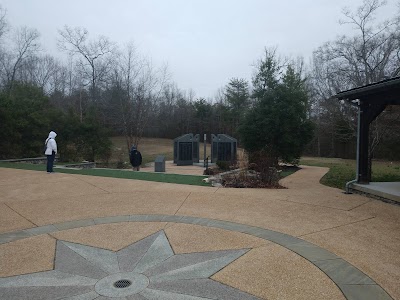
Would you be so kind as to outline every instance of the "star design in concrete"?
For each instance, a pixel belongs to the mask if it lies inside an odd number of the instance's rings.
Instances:
[[[126,247],[116,252],[94,247],[57,240],[55,263],[55,270],[4,278],[0,278],[0,293],[2,299],[36,299],[103,300],[107,299],[144,300],[162,299],[171,300],[198,300],[203,299],[242,300],[252,300],[257,298],[249,294],[215,281],[208,278],[247,252],[248,249],[215,251],[184,254],[174,254],[164,231],[160,231]]]

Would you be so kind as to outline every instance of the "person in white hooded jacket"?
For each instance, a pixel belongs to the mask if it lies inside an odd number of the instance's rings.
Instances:
[[[55,156],[57,153],[57,144],[55,140],[55,139],[57,135],[54,131],[50,131],[48,137],[45,142],[45,154],[47,157],[47,172],[50,173],[54,173],[53,168],[54,160]]]

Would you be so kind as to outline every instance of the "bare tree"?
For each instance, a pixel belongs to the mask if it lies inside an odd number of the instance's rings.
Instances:
[[[63,30],[59,30],[60,40],[58,41],[58,45],[61,50],[66,52],[73,57],[77,55],[79,56],[77,63],[82,73],[82,77],[87,79],[90,83],[90,89],[92,101],[96,103],[97,97],[97,89],[100,82],[103,82],[111,69],[112,63],[112,55],[115,50],[115,46],[107,37],[101,36],[95,40],[89,40],[88,37],[89,33],[86,29],[78,27],[72,28],[65,26]]]
[[[161,100],[164,87],[167,82],[168,77],[166,68],[158,69],[154,68],[149,60],[142,57],[137,51],[133,43],[129,43],[120,55],[118,56],[119,60],[113,76],[114,88],[120,90],[116,105],[113,110],[115,116],[113,119],[119,129],[124,133],[128,150],[133,144],[138,145],[149,123],[151,113],[157,106],[156,104]]]
[[[2,38],[4,34],[8,31],[8,24],[6,18],[6,11],[0,4],[0,39]]]
[[[148,62],[143,69],[137,82],[133,90],[133,99],[135,108],[134,113],[134,134],[135,132],[134,144],[139,145],[145,129],[149,123],[149,115],[161,99],[164,86],[168,83],[169,75],[167,66],[157,69],[153,68],[152,64]]]
[[[333,101],[331,97],[340,91],[351,87],[346,78],[341,76],[334,68],[335,64],[331,64],[328,68],[326,64],[325,58],[320,56],[319,53],[314,53],[313,61],[311,65],[311,71],[307,79],[309,89],[309,93],[311,101],[311,117],[316,125],[315,138],[316,154],[319,156],[336,156],[337,140],[341,143],[345,143],[356,137],[357,120],[356,122],[357,111],[356,108],[338,101]],[[342,130],[337,131],[339,125]],[[353,134],[349,136],[349,130]],[[346,130],[343,130],[345,126]]]
[[[319,58],[319,63],[323,63],[326,69],[330,69],[328,76],[333,74],[336,79],[340,77],[346,80],[346,85],[339,88],[346,88],[360,86],[374,82],[379,81],[388,77],[393,77],[400,74],[400,20],[397,16],[380,23],[376,23],[374,18],[377,12],[385,3],[384,1],[374,0],[364,0],[362,5],[353,13],[347,9],[343,11],[345,18],[340,23],[344,25],[351,25],[356,31],[355,36],[342,36],[333,42],[329,42],[320,48],[315,52],[315,56]]]
[[[342,39],[343,44],[353,46],[347,52],[347,58],[350,65],[353,65],[354,70],[359,72],[359,76],[358,81],[364,84],[367,84],[381,80],[387,77],[393,77],[399,75],[400,71],[400,31],[400,21],[398,17],[388,19],[381,23],[376,24],[374,21],[377,10],[386,4],[386,1],[374,0],[364,0],[362,4],[354,13],[345,8],[343,12],[346,19],[342,20],[340,24],[348,24],[354,27],[360,33],[354,39]]]
[[[347,9],[343,10],[344,19],[339,22],[343,25],[349,26],[354,30],[355,34],[351,36],[344,35],[331,42],[326,43],[314,52],[312,71],[310,76],[314,99],[314,114],[318,119],[319,126],[326,126],[321,132],[323,136],[327,132],[331,134],[332,148],[333,149],[334,140],[338,138],[338,132],[345,134],[338,139],[349,139],[349,129],[355,137],[356,121],[356,111],[353,107],[329,99],[338,92],[400,75],[400,16],[396,15],[382,22],[376,22],[375,17],[380,8],[385,5],[386,1],[374,0],[364,0],[361,6],[354,11]],[[376,143],[386,130],[383,125],[389,123],[377,121],[371,127],[372,136],[371,151],[375,148]],[[343,131],[343,125],[348,129]]]
[[[138,77],[144,66],[144,62],[139,56],[132,41],[126,47],[124,53],[122,53],[121,58],[119,65],[119,72],[121,75],[122,82],[121,84],[125,92],[125,97],[120,97],[119,102],[119,113],[121,117],[123,131],[126,139],[126,143],[128,151],[133,143],[134,145],[135,134],[136,134],[134,130],[135,126],[135,116],[134,112],[136,107],[133,99],[134,91],[134,87],[136,83]]]
[[[3,51],[2,56],[0,60],[3,78],[10,92],[12,91],[13,85],[17,77],[18,73],[25,62],[28,58],[33,56],[36,52],[40,50],[40,45],[38,41],[40,34],[36,29],[30,29],[26,27],[21,27],[23,28],[16,29],[12,38],[12,46],[10,51]]]
[[[58,92],[62,94],[62,95],[66,95],[70,94],[71,89],[68,84],[69,80],[69,71],[67,67],[61,64],[57,64],[53,74],[54,75],[50,77],[49,87],[50,85],[49,90],[53,93]]]
[[[60,66],[53,56],[47,55],[36,56],[32,56],[26,59],[21,69],[21,81],[29,82],[41,88],[48,93],[52,92],[50,84],[51,79],[56,73]]]

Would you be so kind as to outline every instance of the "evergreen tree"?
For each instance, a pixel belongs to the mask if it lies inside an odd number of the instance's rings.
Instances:
[[[307,143],[311,140],[313,133],[313,126],[307,115],[308,103],[308,97],[304,80],[299,72],[296,72],[292,64],[284,68],[280,64],[275,57],[275,53],[267,51],[265,59],[260,62],[253,84],[255,88],[253,96],[256,100],[255,104],[248,112],[239,130],[241,141],[244,147],[250,154],[262,151],[276,162],[280,159],[286,162],[292,162],[299,158]],[[284,70],[283,75],[279,74]]]
[[[49,105],[49,101],[40,88],[27,84],[22,84],[15,82],[11,96],[7,91],[3,91],[0,96],[0,117],[1,121],[0,140],[0,157],[5,159],[8,158],[31,157],[42,155],[43,145],[44,141],[48,134],[51,120],[55,112]]]
[[[228,108],[228,109],[223,112],[225,113],[224,118],[230,120],[231,129],[232,133],[236,131],[243,117],[245,112],[248,108],[250,104],[249,88],[247,80],[242,79],[232,78],[228,84],[225,89],[225,96]]]
[[[197,129],[197,132],[203,133],[210,134],[209,125],[211,124],[212,110],[212,105],[205,100],[204,98],[200,98],[193,103],[194,111],[194,115],[198,125],[196,129]]]

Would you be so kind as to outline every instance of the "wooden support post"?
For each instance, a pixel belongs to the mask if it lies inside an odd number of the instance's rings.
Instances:
[[[369,163],[369,126],[372,121],[385,109],[386,105],[384,104],[370,104],[367,102],[361,100],[360,104],[359,127],[359,142],[358,149],[359,153],[358,166],[358,176],[357,181],[358,183],[367,184],[371,181],[371,166]]]
[[[359,125],[360,126],[359,133],[359,139],[358,152],[359,156],[357,170],[358,168],[358,175],[357,182],[360,183],[367,184],[369,183],[368,174],[369,174],[368,169],[368,161],[369,139],[369,133],[368,110],[368,104],[361,102],[360,105],[360,113],[359,118],[360,116]]]

